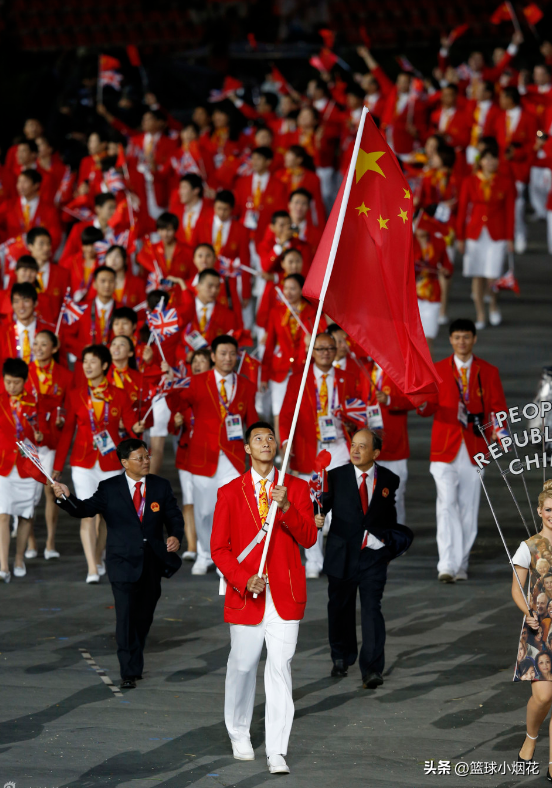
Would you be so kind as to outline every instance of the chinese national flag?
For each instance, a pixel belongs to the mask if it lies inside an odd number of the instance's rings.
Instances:
[[[511,20],[512,18],[511,12],[508,3],[504,2],[497,8],[490,18],[491,23],[497,25],[502,22]]]
[[[541,9],[534,3],[531,3],[523,9],[523,13],[527,21],[531,25],[535,25],[542,19],[544,15]]]
[[[386,371],[400,389],[415,405],[423,403],[431,395],[437,392],[436,383],[440,380],[433,365],[420,320],[415,283],[412,220],[413,201],[411,191],[396,159],[368,113],[366,117],[357,159],[349,165],[355,169],[334,265],[323,310]],[[332,210],[307,277],[303,292],[306,297],[316,302],[319,298],[346,186],[345,178]]]

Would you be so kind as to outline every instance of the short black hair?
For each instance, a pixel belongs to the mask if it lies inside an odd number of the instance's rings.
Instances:
[[[16,271],[22,269],[28,269],[33,270],[38,272],[39,269],[38,264],[34,257],[30,255],[22,255],[17,261],[15,269]]]
[[[108,266],[104,265],[101,265],[97,267],[93,273],[93,277],[94,281],[96,280],[98,275],[102,272],[106,271],[110,273],[115,277],[116,277],[116,273],[113,269]]]
[[[81,245],[85,245],[89,246],[103,240],[104,236],[102,230],[91,225],[84,228],[81,233]]]
[[[342,330],[338,324],[334,323],[328,325],[326,329],[326,333],[331,334],[332,334],[338,331]]]
[[[166,118],[162,111],[159,109],[153,109],[148,106],[142,114],[143,118],[146,114],[150,114],[158,120],[165,122]]]
[[[285,276],[283,281],[292,280],[298,283],[301,288],[302,289],[303,289],[305,281],[305,277],[298,273],[294,273],[286,276]]]
[[[164,305],[166,306],[169,300],[169,296],[167,292],[161,289],[157,289],[148,292],[146,296],[147,305],[149,310],[154,310],[158,306],[162,299],[164,299]]]
[[[51,240],[51,235],[49,231],[44,227],[34,227],[29,230],[27,234],[26,239],[27,246],[34,244],[37,238],[43,236],[47,237]]]
[[[229,190],[224,189],[217,192],[215,196],[214,202],[221,202],[231,206],[233,209],[235,205],[235,199],[233,193]]]
[[[94,204],[95,208],[99,208],[104,206],[107,202],[111,201],[116,202],[115,196],[110,191],[105,193],[97,194],[94,199]]]
[[[113,312],[112,321],[113,324],[117,319],[128,319],[133,325],[137,325],[138,321],[138,316],[133,308],[125,306],[116,308]]]
[[[301,258],[303,261],[303,256],[301,251],[294,247],[292,247],[287,249],[283,252],[281,256],[280,261],[282,264],[285,259],[290,253],[294,253],[298,254]]]
[[[278,107],[279,100],[279,96],[275,93],[271,91],[264,91],[260,94],[270,106],[273,111]]]
[[[277,219],[280,218],[286,218],[291,220],[290,214],[287,211],[283,210],[279,210],[274,212],[271,216],[270,223],[274,224]]]
[[[84,361],[85,355],[90,354],[100,359],[102,364],[107,363],[109,367],[105,370],[106,374],[112,363],[112,357],[109,348],[102,344],[93,344],[84,348],[81,355],[81,361]]]
[[[220,272],[213,268],[207,268],[202,271],[199,274],[198,280],[198,284],[202,282],[207,276],[214,276],[220,280],[221,276]]]
[[[180,178],[180,183],[187,182],[193,190],[198,189],[199,191],[199,197],[202,198],[204,193],[203,182],[200,176],[195,173],[188,173]]]
[[[167,229],[172,228],[176,232],[179,226],[179,222],[178,217],[174,214],[166,211],[160,214],[156,221],[157,230]]]
[[[116,451],[119,461],[127,460],[132,452],[142,448],[148,449],[147,444],[142,440],[138,438],[128,438],[121,441],[116,447]]]
[[[235,337],[230,335],[224,334],[216,337],[213,341],[211,345],[211,349],[212,353],[215,353],[217,348],[221,345],[225,345],[229,344],[234,346],[237,351],[239,347],[238,343]]]
[[[194,249],[193,253],[195,256],[195,254],[199,248],[205,247],[211,250],[216,257],[216,253],[214,248],[212,244],[206,242],[202,242],[197,245]]]
[[[3,377],[7,375],[17,378],[22,378],[25,382],[28,377],[28,365],[22,358],[8,358],[3,362],[2,371],[2,375]]]
[[[261,156],[268,160],[273,160],[274,156],[272,149],[266,146],[255,147],[251,152],[251,155],[256,154]]]
[[[454,332],[459,331],[471,332],[475,337],[477,333],[475,323],[471,319],[463,318],[458,318],[452,322],[449,326],[449,336],[451,336]]]
[[[31,299],[35,303],[37,302],[38,296],[36,289],[33,284],[27,282],[19,283],[15,282],[12,286],[10,294],[10,300],[13,304],[13,299],[17,294],[23,298],[27,298]]]
[[[118,244],[114,244],[108,248],[105,254],[105,257],[115,250],[119,250],[122,256],[125,270],[127,266],[127,252],[126,248]],[[103,266],[109,268],[111,266]]]
[[[46,334],[52,343],[54,349],[59,348],[59,340],[55,333],[48,329],[42,329],[37,332],[35,336],[42,334]]]
[[[201,348],[194,351],[191,357],[190,362],[190,366],[194,361],[198,357],[202,357],[209,361],[210,368],[213,364],[211,357],[211,351],[207,348]]]
[[[37,143],[33,140],[25,138],[20,140],[17,144],[20,145],[26,145],[29,149],[31,153],[38,153],[38,148]]]
[[[521,103],[521,97],[518,88],[514,86],[510,85],[503,88],[502,91],[515,105],[515,106],[519,106]]]
[[[453,147],[448,145],[443,145],[438,148],[437,154],[441,160],[443,167],[449,168],[449,169],[453,168],[456,160],[456,155],[455,151]]]
[[[306,197],[309,202],[309,204],[312,199],[312,195],[311,192],[304,188],[300,187],[301,188],[296,189],[290,193],[288,200],[288,202],[292,200],[292,198],[296,195],[301,195]]]
[[[249,445],[252,432],[256,429],[267,429],[271,431],[275,436],[274,428],[271,424],[266,421],[257,421],[249,426],[245,432],[244,443],[245,445]]]
[[[355,435],[363,431],[368,432],[372,437],[372,445],[373,451],[381,451],[383,444],[383,435],[381,431],[372,430],[368,427],[363,427],[355,432]]]
[[[41,173],[34,169],[30,168],[20,172],[19,177],[23,176],[27,178],[35,185],[40,185],[43,179]]]

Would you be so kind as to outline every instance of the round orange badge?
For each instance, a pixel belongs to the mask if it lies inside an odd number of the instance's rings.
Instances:
[[[389,495],[389,491],[388,488],[384,488],[382,491],[382,495],[383,497],[387,497]]]
[[[154,512],[158,512],[160,509],[160,507],[158,503],[157,502],[153,502],[152,504],[151,502],[151,510]]]
[[[117,408],[112,408],[111,411],[111,415],[115,417],[118,416],[119,412]]]

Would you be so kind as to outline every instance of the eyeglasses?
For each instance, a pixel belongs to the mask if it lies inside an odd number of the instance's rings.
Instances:
[[[325,353],[335,353],[337,348],[333,347],[323,346],[321,347],[313,347],[314,351]]]
[[[141,464],[151,460],[151,456],[152,455],[149,454],[138,457],[128,457],[128,460],[133,462],[137,462]]]

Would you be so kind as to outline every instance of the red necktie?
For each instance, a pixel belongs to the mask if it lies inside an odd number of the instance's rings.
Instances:
[[[140,516],[140,510],[142,502],[142,497],[141,488],[142,482],[137,482],[135,486],[133,497],[133,501],[135,509],[141,520],[142,520],[142,516]]]
[[[365,515],[369,505],[368,498],[368,494],[366,481],[368,474],[366,473],[362,473],[361,478],[361,483],[359,489],[362,508]]]

